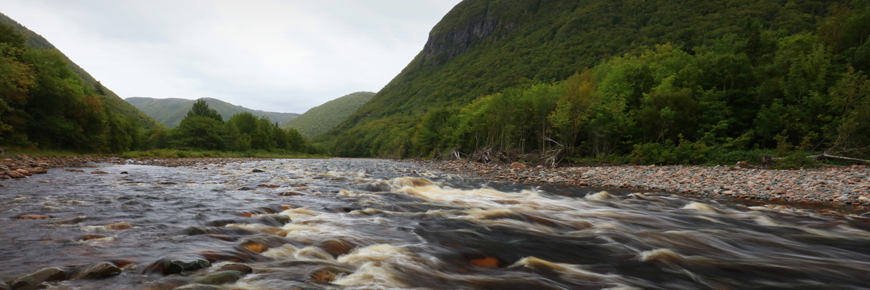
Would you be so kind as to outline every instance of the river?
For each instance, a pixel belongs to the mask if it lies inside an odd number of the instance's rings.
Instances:
[[[184,287],[195,289],[870,289],[870,224],[866,218],[826,215],[776,206],[751,206],[672,195],[574,188],[542,187],[492,182],[429,170],[415,164],[383,160],[334,159],[326,160],[278,160],[179,167],[99,164],[80,173],[51,168],[51,173],[5,183],[0,190],[0,277],[10,283],[17,277],[53,266],[71,272],[80,267],[106,261],[122,268],[122,273],[101,279],[69,279],[47,283],[49,289],[171,289],[234,262],[249,265],[253,272],[218,286]],[[204,269],[186,268],[179,276],[166,268],[176,261],[204,261]],[[46,215],[48,219],[17,219],[26,215]],[[88,174],[95,169],[109,174]]]

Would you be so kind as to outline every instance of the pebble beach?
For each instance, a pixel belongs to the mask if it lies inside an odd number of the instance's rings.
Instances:
[[[549,168],[541,166],[534,167],[519,163],[507,164],[487,164],[458,160],[453,161],[425,161],[426,165],[448,172],[476,175],[486,179],[493,179],[525,184],[542,184],[564,186],[582,186],[677,193],[712,199],[736,199],[793,203],[845,205],[853,207],[857,210],[870,209],[870,169],[864,165],[846,166],[827,166],[813,169],[781,170],[733,166],[704,167],[700,166],[629,166],[586,166]]]

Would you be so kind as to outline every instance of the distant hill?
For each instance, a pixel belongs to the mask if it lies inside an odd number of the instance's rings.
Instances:
[[[125,99],[127,102],[166,126],[173,127],[178,125],[192,107],[195,100],[182,99],[176,98],[167,98],[163,99],[142,97],[131,97]],[[265,111],[255,110],[232,104],[217,99],[209,98],[205,98],[210,108],[215,110],[222,116],[224,120],[228,120],[234,114],[245,112],[249,112],[258,117],[268,117],[272,122],[276,122],[280,125],[296,118],[300,114],[290,113],[266,112]]]
[[[149,129],[155,127],[162,127],[163,125],[126,102],[111,90],[100,85],[98,90],[98,81],[86,71],[75,63],[65,55],[63,55],[70,69],[83,80],[85,84],[91,88],[104,93],[102,97],[106,106],[110,111],[124,115],[134,121],[143,129]],[[35,49],[42,49],[57,50],[57,48],[40,35],[28,29],[14,20],[5,15],[0,12],[0,22],[12,28],[15,32],[24,36],[27,47]]]
[[[357,92],[332,100],[309,110],[298,117],[280,126],[286,129],[293,128],[307,138],[311,138],[327,131],[346,118],[371,99],[376,94],[372,92]]]

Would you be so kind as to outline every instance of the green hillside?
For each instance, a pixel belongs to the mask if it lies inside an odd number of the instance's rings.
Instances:
[[[356,92],[330,101],[309,110],[298,117],[280,126],[286,129],[293,128],[307,138],[311,138],[327,131],[346,118],[371,99],[376,94],[372,92]]]
[[[156,98],[136,97],[131,97],[124,99],[130,104],[168,127],[173,127],[177,126],[193,106],[195,100],[172,98],[160,99]],[[280,125],[296,118],[300,114],[290,113],[268,112],[250,109],[211,98],[203,98],[210,108],[215,110],[222,116],[225,121],[237,113],[249,112],[258,117],[265,117],[270,119],[273,123],[276,122]]]
[[[72,72],[79,76],[88,87],[100,93],[104,103],[110,111],[124,115],[137,123],[142,129],[149,129],[163,126],[160,123],[129,104],[109,89],[100,85],[98,81],[82,68],[76,64],[61,52],[63,58]],[[0,14],[0,22],[12,28],[15,32],[24,36],[25,40],[26,46],[33,49],[40,49],[57,50],[54,46],[44,38],[38,34],[28,29],[12,19],[1,13]]]
[[[868,1],[759,0],[755,1],[612,1],[466,0],[457,5],[433,28],[423,49],[395,78],[367,103],[331,131],[316,138],[338,156],[420,157],[451,149],[467,153],[485,147],[522,153],[543,152],[563,145],[571,156],[636,156],[637,162],[654,163],[681,162],[675,157],[662,161],[644,159],[644,154],[671,154],[680,146],[730,150],[839,148],[865,132],[864,121],[870,121],[860,109],[862,97],[844,97],[851,87],[861,87],[870,61]]]

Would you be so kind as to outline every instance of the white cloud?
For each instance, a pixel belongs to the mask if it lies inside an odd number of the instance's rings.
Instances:
[[[430,29],[460,0],[348,0],[288,1],[266,0],[247,1],[163,0],[135,1],[100,0],[0,0],[1,12],[42,35],[109,88],[123,97],[189,98],[211,97],[259,110],[301,113],[314,106],[355,91],[377,91],[389,82],[423,48]]]

